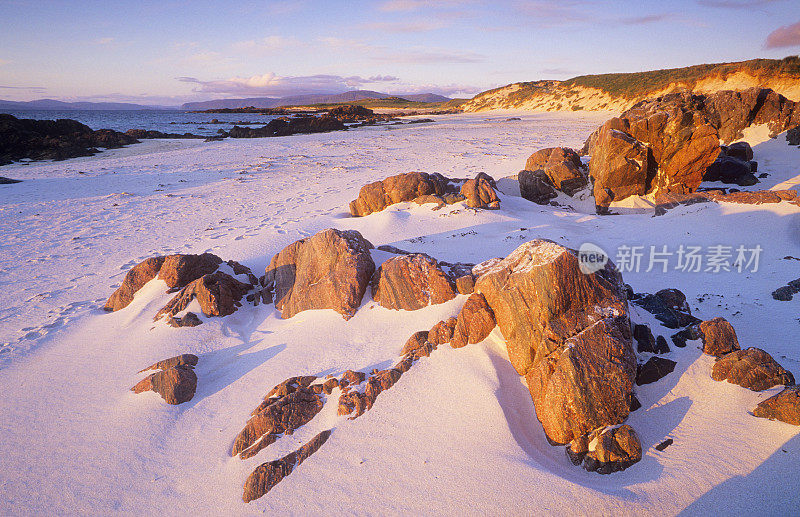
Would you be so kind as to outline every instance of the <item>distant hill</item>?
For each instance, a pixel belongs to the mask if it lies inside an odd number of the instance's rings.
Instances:
[[[621,73],[579,76],[563,81],[549,80],[515,83],[481,93],[462,106],[465,111],[480,111],[496,109],[517,109],[535,111],[574,111],[581,110],[604,111],[623,111],[642,99],[680,90],[685,90],[700,93],[711,93],[722,90],[743,90],[753,87],[765,87],[770,88],[794,101],[800,101],[800,57],[791,56],[781,60],[761,59],[729,63],[706,64],[680,68],[631,73]]]
[[[342,104],[367,99],[383,99],[393,96],[385,93],[366,90],[355,90],[337,94],[316,94],[292,96],[277,98],[263,97],[235,99],[221,99],[206,101],[185,103],[180,108],[186,110],[201,110],[225,108],[238,108],[252,106],[258,108],[272,108],[286,106],[303,106],[321,104]],[[395,96],[414,102],[447,102],[449,98],[434,93]]]
[[[42,99],[40,100],[28,101],[24,102],[0,100],[0,110],[155,110],[177,109],[160,106],[154,106],[129,103],[93,102],[66,102],[50,99]]]

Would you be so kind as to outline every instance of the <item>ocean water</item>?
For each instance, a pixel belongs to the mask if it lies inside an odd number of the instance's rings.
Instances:
[[[79,121],[93,129],[110,129],[123,132],[132,129],[156,130],[161,132],[182,134],[187,132],[199,135],[208,136],[216,134],[219,129],[229,130],[236,124],[243,126],[258,127],[267,123],[277,116],[245,113],[192,113],[175,110],[0,110],[0,113],[8,113],[18,118],[45,120],[70,119]],[[219,123],[211,123],[215,118]],[[251,124],[242,124],[247,121]]]

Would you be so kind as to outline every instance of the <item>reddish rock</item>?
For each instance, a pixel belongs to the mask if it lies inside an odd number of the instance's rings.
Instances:
[[[334,378],[330,378],[325,381],[322,386],[323,387],[323,391],[326,395],[330,395],[332,393],[333,389],[339,387],[339,383],[338,379]]]
[[[105,304],[104,310],[111,312],[127,307],[133,299],[136,292],[148,282],[156,277],[164,262],[165,257],[151,257],[133,267],[126,275],[121,286],[114,292]]]
[[[286,433],[290,434],[295,430],[308,422],[321,410],[323,405],[321,396],[308,387],[299,387],[285,396],[269,398],[266,405],[262,403],[260,411],[251,417],[243,429],[237,436],[234,442],[231,454],[233,456],[241,453],[242,460],[253,455],[247,451],[264,437],[271,443],[279,435]]]
[[[379,268],[372,282],[373,288],[372,294],[375,301],[379,302],[381,306],[392,309],[418,310],[431,304],[443,303],[454,298],[456,294],[455,287],[449,277],[441,268],[436,260],[424,254],[411,254],[390,258]]]
[[[723,318],[719,317],[706,321],[699,324],[699,330],[703,344],[703,352],[711,356],[719,357],[741,348],[735,331],[731,324]]]
[[[611,119],[600,129],[589,166],[589,173],[594,179],[594,194],[596,206],[608,207],[612,201],[617,201],[633,195],[644,195],[651,187],[657,169],[647,146],[626,132],[616,128],[626,124],[618,119]]]
[[[778,385],[793,385],[795,381],[792,374],[779,365],[767,352],[758,348],[751,347],[743,350],[737,350],[718,358],[714,365],[712,372],[712,378],[717,381],[727,381],[755,391],[762,391]]]
[[[165,257],[163,264],[159,272],[158,278],[163,280],[171,288],[181,288],[193,281],[216,271],[223,260],[211,253],[204,253],[199,255],[187,254],[176,254]]]
[[[363,372],[350,370],[346,370],[342,376],[342,380],[346,381],[350,385],[356,385],[362,383],[365,379],[367,375]]]
[[[754,416],[773,420],[777,420],[794,425],[800,425],[800,386],[787,387],[777,394],[759,403],[753,412]]]
[[[532,154],[526,162],[525,170],[530,171],[542,170],[555,188],[571,196],[577,191],[586,186],[588,182],[582,171],[583,165],[578,154],[573,149],[557,147],[543,149]]]
[[[252,289],[252,285],[240,282],[228,274],[218,271],[195,280],[185,287],[155,315],[154,321],[165,315],[174,316],[188,307],[192,300],[197,299],[203,313],[207,316],[224,316],[232,314],[241,306],[240,302],[247,292]]]
[[[593,471],[602,474],[608,474],[625,469],[641,460],[642,454],[641,442],[632,427],[626,424],[619,426],[608,426],[597,429],[570,442],[566,448],[567,455],[576,466],[582,463],[586,471]]]
[[[411,201],[421,196],[431,195],[442,196],[447,192],[447,179],[438,174],[429,174],[422,172],[411,172],[387,178],[383,180],[366,185],[361,188],[358,198],[349,204],[351,216],[363,216],[380,211],[393,204],[406,201]]]
[[[417,357],[425,356],[426,357],[430,355],[431,350],[431,346],[427,339],[428,337],[428,331],[417,331],[406,342],[401,352],[401,355],[413,354]]]
[[[494,314],[483,295],[479,293],[474,293],[468,298],[458,316],[450,343],[453,348],[459,348],[467,345],[481,342],[489,335],[496,325]]]
[[[360,305],[370,279],[376,269],[369,250],[374,247],[355,230],[346,231],[327,229],[309,238],[300,240],[290,245],[273,257],[266,271],[265,281],[268,286],[274,288],[275,307],[280,310],[283,318],[287,319],[304,310],[317,309],[334,309],[348,319],[353,316]]]
[[[195,394],[197,383],[197,377],[191,364],[177,364],[168,367],[147,377],[134,386],[131,390],[138,394],[147,391],[153,391],[159,394],[168,404],[177,405],[191,400]]]
[[[330,436],[332,430],[326,430],[317,435],[297,450],[279,459],[262,464],[253,471],[245,482],[243,497],[244,502],[249,502],[259,498],[267,493],[284,478],[289,475],[292,471],[320,448]]]
[[[470,273],[457,277],[455,281],[456,289],[459,294],[472,294],[474,290],[474,276]]]
[[[428,341],[435,345],[439,345],[449,343],[452,339],[456,324],[457,324],[457,318],[452,317],[445,321],[441,321],[432,327],[428,334]]]
[[[460,194],[465,197],[467,206],[474,208],[480,208],[497,209],[500,205],[500,201],[494,188],[489,180],[484,177],[467,180],[462,186],[460,190]]]

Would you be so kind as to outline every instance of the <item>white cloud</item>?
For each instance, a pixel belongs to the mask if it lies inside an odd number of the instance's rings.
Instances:
[[[366,78],[358,76],[319,75],[303,76],[278,76],[272,72],[248,77],[234,77],[224,80],[205,81],[191,77],[178,77],[179,81],[196,85],[194,89],[195,93],[211,93],[234,96],[250,96],[254,95],[275,97],[304,94],[341,92],[353,89],[359,89],[369,84],[390,83],[397,81],[398,77],[390,76],[373,76]]]

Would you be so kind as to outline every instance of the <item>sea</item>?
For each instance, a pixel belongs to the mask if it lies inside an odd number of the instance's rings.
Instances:
[[[0,113],[8,113],[18,118],[45,120],[70,119],[79,121],[94,130],[101,129],[110,129],[123,132],[132,129],[156,130],[166,133],[189,133],[205,136],[213,136],[221,129],[227,131],[235,125],[251,127],[263,126],[277,116],[248,113],[193,113],[176,110],[4,110],[0,109]]]

